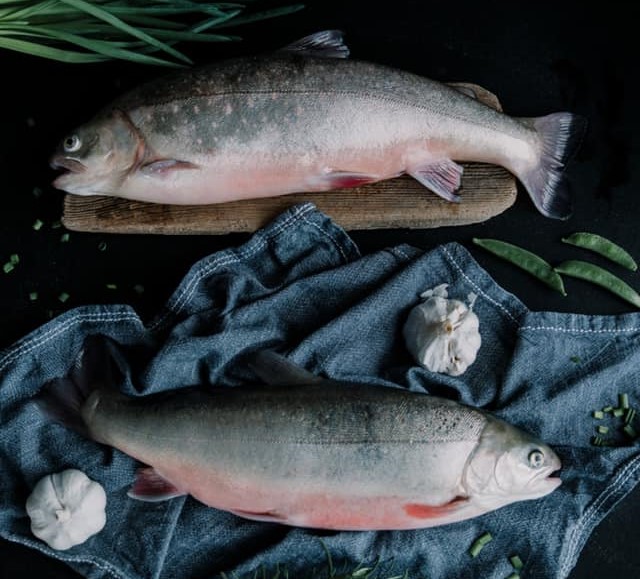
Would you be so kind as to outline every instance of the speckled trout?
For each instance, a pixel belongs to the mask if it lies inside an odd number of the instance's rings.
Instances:
[[[339,382],[315,377],[272,352],[263,352],[254,357],[252,367],[269,385],[249,385],[212,391],[183,389],[155,396],[128,397],[112,389],[90,389],[94,381],[71,377],[54,381],[43,388],[38,403],[47,412],[99,442],[114,447],[148,465],[140,470],[129,496],[152,501],[188,494],[205,504],[250,519],[307,527],[347,530],[410,529],[440,525],[471,518],[517,501],[540,498],[560,486],[560,479],[551,474],[562,466],[556,454],[547,445],[484,411],[441,398],[398,388]]]
[[[512,118],[449,86],[385,66],[340,58],[349,54],[338,33],[331,31],[310,36],[274,54],[230,60],[178,73],[143,86],[116,100],[90,121],[64,138],[51,160],[52,167],[66,171],[53,182],[55,187],[80,195],[111,195],[137,200],[173,204],[209,204],[235,200],[358,186],[407,173],[446,200],[457,201],[463,168],[455,161],[474,161],[502,165],[520,179],[539,211],[552,218],[568,218],[571,210],[570,194],[561,174],[583,131],[584,120],[569,113],[557,113],[537,118]]]

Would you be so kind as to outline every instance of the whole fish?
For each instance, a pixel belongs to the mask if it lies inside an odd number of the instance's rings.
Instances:
[[[64,139],[50,161],[53,168],[66,170],[54,182],[55,187],[80,195],[109,195],[144,201],[174,204],[207,204],[300,192],[323,191],[379,181],[407,173],[445,199],[457,202],[463,168],[454,160],[484,162],[503,166],[521,180],[539,211],[552,218],[568,218],[572,202],[561,172],[583,133],[584,120],[567,112],[535,118],[513,118],[492,109],[457,89],[416,75],[375,64],[346,60],[347,50],[338,31],[326,31],[305,38],[272,55],[235,59],[187,71],[146,84],[115,101]]]
[[[205,504],[250,519],[307,527],[347,530],[411,529],[445,524],[474,517],[517,501],[539,498],[553,491],[562,482],[551,474],[561,467],[558,457],[547,445],[485,412],[446,399],[395,388],[336,382],[315,377],[272,352],[257,354],[251,367],[272,385],[242,386],[211,391],[184,389],[158,395],[133,398],[104,387],[90,389],[95,382],[82,376],[92,365],[88,346],[80,374],[48,383],[39,396],[39,405],[48,413],[99,442],[116,448],[150,466],[141,469],[129,495],[135,498],[155,501],[188,494]]]

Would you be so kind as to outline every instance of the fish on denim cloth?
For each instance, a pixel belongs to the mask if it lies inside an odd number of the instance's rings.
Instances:
[[[151,502],[189,494],[203,503],[251,519],[305,527],[345,530],[382,530],[430,527],[468,519],[517,501],[542,497],[560,486],[560,479],[551,475],[560,468],[560,460],[547,445],[487,413],[450,400],[401,389],[326,380],[312,375],[270,350],[250,356],[250,365],[269,385],[249,385],[211,391],[189,389],[138,398],[127,397],[96,376],[108,376],[110,344],[97,336],[88,339],[71,376],[48,383],[37,398],[45,412],[96,440],[116,448],[150,466],[141,470],[129,496]]]
[[[410,73],[375,64],[348,60],[340,32],[326,31],[310,36],[274,54],[229,60],[183,72],[146,84],[119,98],[63,139],[51,160],[52,167],[66,171],[54,180],[54,186],[78,195],[109,195],[136,200],[169,204],[208,204],[300,192],[323,191],[361,185],[408,174],[446,200],[457,201],[463,167],[454,161],[484,162],[503,166],[521,180],[539,211],[548,217],[565,219],[571,214],[570,196],[562,175],[565,164],[577,146],[584,129],[584,120],[566,111],[535,118],[512,118],[482,103],[460,90]]]

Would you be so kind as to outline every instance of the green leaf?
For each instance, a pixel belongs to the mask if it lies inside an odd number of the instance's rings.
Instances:
[[[302,10],[304,7],[303,3],[289,6],[258,12],[237,18],[215,27],[231,27],[277,17],[290,14]]]
[[[104,56],[59,49],[32,42],[0,36],[0,48],[4,48],[32,55],[68,63],[90,63],[104,61]]]
[[[62,2],[75,7],[88,13],[112,25],[116,28],[133,36],[165,52],[186,63],[191,64],[191,60],[181,53],[170,46],[143,32],[128,24],[117,17],[102,9],[83,0],[59,0]]]

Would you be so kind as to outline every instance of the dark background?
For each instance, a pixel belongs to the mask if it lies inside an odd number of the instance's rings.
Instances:
[[[531,309],[594,314],[620,314],[633,308],[602,289],[579,280],[566,279],[568,297],[562,297],[524,273],[471,245],[472,236],[495,237],[519,244],[555,263],[571,258],[587,259],[611,268],[605,261],[559,242],[562,236],[583,229],[610,237],[640,259],[638,145],[634,137],[640,127],[637,99],[634,4],[597,3],[593,5],[564,2],[442,2],[398,0],[383,5],[366,1],[312,2],[299,14],[238,29],[246,41],[232,45],[182,45],[198,63],[275,48],[323,28],[342,28],[355,58],[384,63],[442,81],[476,82],[498,95],[506,113],[515,116],[535,116],[561,110],[575,111],[589,119],[589,130],[581,150],[567,172],[574,191],[575,213],[565,222],[549,220],[537,213],[522,190],[514,207],[483,224],[433,230],[399,230],[351,232],[363,254],[403,242],[427,249],[448,241],[461,241],[502,286],[516,295]],[[155,68],[118,63],[90,65],[64,65],[4,51],[2,55],[0,169],[3,206],[0,216],[0,265],[16,252],[21,261],[10,274],[0,273],[0,347],[6,347],[63,310],[85,304],[130,302],[146,319],[158,312],[191,264],[216,250],[244,242],[249,235],[175,237],[70,233],[68,242],[60,241],[64,230],[53,223],[60,219],[62,194],[49,186],[54,174],[48,167],[48,157],[59,139],[124,90],[166,71]],[[597,528],[571,578],[640,576],[640,491],[636,490]],[[65,565],[0,540],[0,577],[76,578]],[[614,271],[636,288],[640,288],[639,273]],[[56,298],[63,291],[71,296],[64,305]],[[31,227],[37,218],[45,224],[39,232]],[[38,291],[38,301],[29,301],[29,292]],[[134,285],[145,286],[142,295],[134,291]]]

